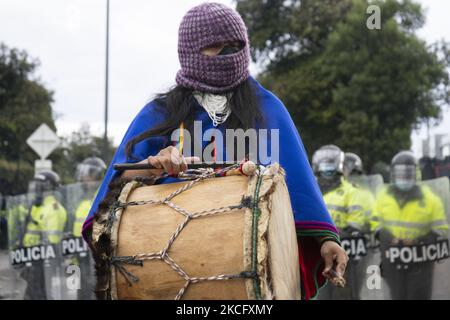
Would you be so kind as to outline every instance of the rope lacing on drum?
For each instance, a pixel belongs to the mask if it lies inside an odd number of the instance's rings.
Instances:
[[[129,286],[139,281],[140,279],[124,268],[123,264],[143,266],[143,260],[161,260],[167,264],[179,275],[186,281],[183,287],[179,291],[174,300],[180,300],[183,296],[190,284],[193,284],[205,281],[217,281],[244,278],[253,279],[253,285],[256,299],[261,299],[260,283],[257,271],[257,250],[258,220],[260,215],[259,202],[259,194],[262,178],[258,169],[256,187],[253,197],[243,197],[239,204],[191,213],[170,201],[175,197],[185,191],[190,189],[199,182],[208,178],[222,175],[227,171],[234,169],[239,168],[239,164],[225,168],[216,172],[210,169],[204,170],[198,170],[194,173],[190,172],[182,176],[188,179],[195,179],[175,191],[162,200],[157,201],[153,200],[133,201],[123,203],[117,202],[112,206],[107,223],[111,226],[116,218],[116,212],[120,209],[130,206],[136,206],[153,204],[158,205],[165,205],[171,208],[185,217],[184,221],[180,224],[169,239],[164,249],[158,252],[138,254],[133,256],[117,256],[111,258],[111,263],[125,278]],[[252,222],[252,271],[244,271],[237,274],[224,274],[207,277],[190,277],[167,253],[181,232],[188,224],[192,220],[198,218],[212,215],[229,213],[244,208],[248,208],[252,210],[253,221]]]
[[[127,264],[134,265],[143,266],[143,261],[139,260],[137,260],[132,256],[124,256],[120,257],[113,257],[111,260],[111,264],[115,266],[119,272],[123,275],[127,282],[131,287],[132,283],[137,283],[139,280],[139,278],[128,271],[125,268],[122,264]]]

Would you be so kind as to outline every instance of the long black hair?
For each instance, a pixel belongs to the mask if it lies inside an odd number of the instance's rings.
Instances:
[[[193,107],[195,103],[195,99],[193,95],[193,90],[177,85],[166,93],[158,94],[155,99],[157,110],[161,112],[165,115],[165,120],[161,124],[134,137],[127,143],[125,150],[128,158],[133,158],[132,152],[135,145],[140,142],[151,137],[162,136],[170,136],[174,130],[178,129],[183,122],[185,129],[192,133],[195,116]],[[228,129],[241,129],[246,130],[253,127],[258,123],[264,120],[256,94],[254,84],[248,79],[239,85],[232,91],[232,95],[229,101],[229,107],[231,110],[231,114],[225,123]]]
[[[164,121],[159,125],[140,134],[134,137],[127,143],[125,151],[128,158],[134,158],[132,154],[133,148],[136,144],[148,138],[162,136],[170,136],[174,130],[178,129],[182,121],[187,129],[192,133],[195,116],[194,107],[195,101],[193,95],[193,90],[178,86],[176,86],[166,93],[157,95],[154,101],[156,102],[157,112],[161,112],[166,116]],[[232,112],[226,122],[227,128],[234,129],[241,129],[246,130],[253,127],[257,124],[263,125],[265,120],[261,112],[260,103],[257,98],[254,84],[249,79],[236,87],[232,92],[232,96],[229,101],[229,106]],[[108,186],[108,191],[103,200],[100,202],[99,207],[95,215],[95,220],[101,219],[100,215],[104,210],[108,210],[116,200],[125,184],[133,179],[129,178],[123,178],[119,176],[111,181]],[[103,261],[96,261],[97,278],[102,277],[106,277],[106,271]],[[152,178],[140,177],[139,180],[145,184],[151,185],[154,182]],[[90,243],[92,234],[92,224],[89,229],[85,231]],[[104,293],[103,291],[98,291],[98,296]],[[101,287],[102,282],[97,280]]]

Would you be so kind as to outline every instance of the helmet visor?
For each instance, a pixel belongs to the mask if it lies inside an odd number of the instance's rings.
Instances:
[[[33,194],[42,193],[43,192],[42,183],[35,180],[33,180],[29,182],[28,187],[28,192],[29,194]]]
[[[313,165],[316,171],[321,172],[328,172],[332,171],[334,172],[342,170],[342,153],[337,150],[329,149],[323,149],[317,151],[314,156],[313,161]]]
[[[416,166],[412,165],[396,165],[393,167],[392,174],[392,179],[395,186],[399,189],[403,191],[407,191],[413,188],[416,182]]]
[[[75,177],[77,181],[95,181],[100,180],[104,169],[98,166],[94,166],[89,164],[79,164],[77,167],[76,176],[77,177]]]
[[[416,181],[416,166],[412,165],[395,165],[393,168],[392,173],[392,177],[394,181],[399,180],[412,180]]]
[[[338,168],[338,167],[335,162],[330,161],[324,161],[320,162],[318,167],[318,171],[322,173],[336,172]]]

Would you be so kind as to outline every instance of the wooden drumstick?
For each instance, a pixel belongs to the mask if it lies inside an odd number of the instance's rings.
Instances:
[[[330,271],[332,275],[332,277],[330,280],[333,285],[340,288],[344,288],[346,284],[346,280],[333,269],[331,270]]]

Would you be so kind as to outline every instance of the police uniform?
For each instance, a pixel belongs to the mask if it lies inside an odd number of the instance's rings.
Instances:
[[[0,250],[2,250],[7,249],[8,245],[7,216],[5,199],[3,197],[1,193],[0,194]]]
[[[377,197],[371,221],[371,230],[380,234],[379,235],[382,252],[393,243],[405,241],[415,244],[431,242],[438,235],[447,234],[449,227],[447,223],[443,204],[440,198],[427,186],[415,186],[408,194],[403,194],[395,190],[392,185],[380,191]],[[397,300],[412,299],[425,300],[431,298],[434,262],[423,262],[409,265],[391,264],[383,253],[382,266],[382,274],[385,278],[390,288],[391,298]]]
[[[7,210],[8,235],[9,250],[14,250],[21,246],[24,236],[26,219],[28,214],[28,210],[25,205],[21,204],[22,205],[17,205]]]
[[[347,236],[351,236],[352,231],[356,231],[362,233],[366,224],[365,207],[363,201],[364,199],[356,187],[343,178],[341,178],[341,182],[339,186],[325,193],[323,197],[326,205],[331,215],[334,222],[340,233],[341,238]],[[360,268],[358,268],[358,260],[349,260],[346,273],[347,284],[345,288],[336,288],[330,285],[321,290],[321,299],[334,300],[359,300],[360,282]]]
[[[26,227],[26,231],[23,240],[23,247],[30,247],[45,244],[51,244],[55,245],[55,249],[58,250],[58,245],[63,237],[63,233],[67,218],[67,212],[52,194],[44,198],[40,206],[33,205],[30,211]],[[47,298],[44,271],[44,265],[43,261],[32,262],[32,267],[27,267],[24,271],[24,277],[28,283],[25,295],[25,299],[38,300]]]
[[[72,262],[80,267],[81,273],[80,286],[80,290],[78,290],[78,300],[88,300],[93,299],[92,289],[93,287],[93,280],[91,269],[92,269],[91,265],[90,254],[88,251],[85,256],[78,255],[72,258]],[[76,208],[75,213],[72,229],[72,236],[79,238],[82,236],[82,227],[86,217],[92,205],[92,200],[86,199],[82,200]]]
[[[343,178],[342,177],[341,183],[338,187],[326,193],[323,197],[326,205],[336,226],[341,232],[350,227],[350,228],[362,231],[366,222],[362,200],[358,191],[353,185]]]
[[[81,233],[83,224],[90,209],[92,205],[92,201],[90,200],[84,199],[86,200],[82,200],[78,206],[75,211],[75,217],[73,224],[72,233],[74,237],[81,237]]]
[[[106,165],[103,160],[97,157],[89,157],[84,160],[77,167],[75,179],[82,184],[80,185],[83,191],[83,197],[74,212],[74,219],[72,229],[72,235],[75,237],[80,238],[82,234],[82,227],[87,217],[92,206],[91,196],[94,196],[93,191],[94,191],[93,187],[98,188],[98,182],[101,180],[106,169]],[[73,262],[79,265],[81,272],[81,287],[78,291],[78,300],[94,299],[92,290],[94,280],[90,252],[87,252],[86,255],[79,254],[73,257]]]
[[[363,187],[355,185],[356,190],[356,194],[355,198],[356,198],[355,202],[361,205],[363,213],[364,219],[364,221],[362,231],[365,233],[370,233],[370,223],[375,203],[375,198],[372,192],[369,190]]]
[[[23,241],[23,246],[28,247],[35,246],[43,243],[58,244],[62,240],[65,225],[67,220],[67,212],[52,194],[44,198],[42,205],[38,206],[32,206],[29,220],[26,227],[26,232]]]

